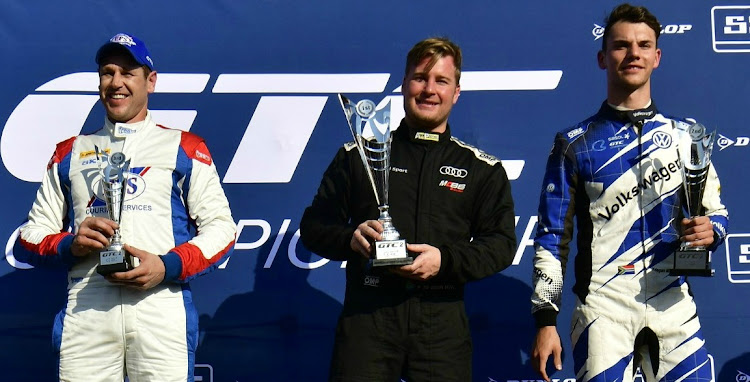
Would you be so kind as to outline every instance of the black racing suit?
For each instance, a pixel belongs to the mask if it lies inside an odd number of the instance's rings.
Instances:
[[[403,375],[410,380],[446,380],[469,381],[471,371],[471,342],[463,301],[463,283],[491,275],[511,265],[515,248],[514,213],[510,185],[500,160],[452,137],[449,126],[443,134],[420,133],[403,123],[393,134],[389,195],[390,212],[395,226],[407,243],[432,245],[441,251],[441,265],[438,275],[426,282],[414,282],[393,274],[380,267],[372,268],[366,258],[351,249],[350,241],[357,225],[379,216],[374,193],[355,145],[350,143],[341,148],[325,173],[312,205],[305,210],[300,226],[302,243],[311,251],[332,260],[346,260],[347,284],[343,311],[338,324],[330,380],[361,378],[381,381],[396,380]]]

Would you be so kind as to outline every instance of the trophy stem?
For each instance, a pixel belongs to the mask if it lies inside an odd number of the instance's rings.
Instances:
[[[119,228],[115,229],[114,233],[110,240],[110,247],[113,247],[118,246],[122,247],[122,244],[120,232]]]
[[[684,250],[689,251],[691,250],[696,251],[702,251],[706,249],[705,246],[692,246],[688,243],[686,242],[682,242],[680,245],[680,250]]]
[[[392,219],[388,211],[389,207],[386,205],[378,207],[381,214],[378,219],[383,226],[383,232],[381,235],[383,240],[389,241],[390,240],[400,240],[400,234],[392,223]]]

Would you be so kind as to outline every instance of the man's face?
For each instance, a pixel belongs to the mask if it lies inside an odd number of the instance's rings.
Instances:
[[[434,66],[426,73],[425,68],[430,61],[429,57],[424,59],[411,69],[404,78],[402,86],[402,92],[404,99],[405,118],[410,125],[421,130],[439,133],[445,131],[447,124],[447,120],[453,105],[457,102],[460,92],[460,87],[457,82],[455,65],[452,55],[438,59]]]
[[[598,61],[600,68],[606,69],[609,89],[617,91],[631,92],[650,84],[650,77],[653,70],[659,66],[661,50],[657,48],[655,32],[646,23],[633,23],[621,21],[616,23],[611,27],[606,44],[607,49],[598,53]]]
[[[125,52],[115,53],[101,60],[99,68],[99,91],[100,99],[110,120],[114,122],[129,123],[142,121],[146,118],[148,95],[155,90],[156,76],[155,70],[146,75],[146,69]]]

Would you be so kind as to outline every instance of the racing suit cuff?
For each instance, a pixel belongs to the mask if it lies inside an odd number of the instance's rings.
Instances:
[[[77,257],[73,255],[71,248],[75,237],[75,236],[71,234],[67,235],[61,239],[57,247],[57,251],[60,257],[61,262],[67,265],[71,266],[75,264],[77,260]]]
[[[536,327],[539,328],[547,326],[556,326],[556,320],[558,313],[555,309],[543,309],[538,311],[533,314],[536,322]]]
[[[435,277],[436,279],[443,280],[448,277],[453,266],[454,261],[449,249],[444,246],[438,248],[440,252],[441,260],[440,268],[437,275]]]
[[[713,233],[713,243],[707,247],[712,252],[716,251],[716,249],[720,246],[721,242],[721,238],[720,234],[714,226]]]
[[[165,268],[165,275],[162,283],[179,281],[179,278],[182,272],[182,263],[181,259],[178,254],[172,252],[168,252],[167,254],[160,256],[161,259],[164,264]]]

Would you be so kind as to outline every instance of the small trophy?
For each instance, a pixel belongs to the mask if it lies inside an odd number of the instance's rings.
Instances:
[[[388,199],[390,164],[391,135],[390,124],[390,100],[383,103],[380,108],[376,108],[375,103],[369,100],[362,100],[355,103],[339,93],[339,99],[367,174],[374,192],[379,211],[379,220],[383,226],[382,240],[374,243],[374,253],[373,266],[402,265],[410,264],[414,261],[407,253],[405,240],[401,239],[399,233],[393,225],[389,212]]]
[[[101,194],[107,206],[109,218],[119,225],[121,221],[122,211],[124,205],[130,160],[126,160],[125,155],[119,152],[108,155],[95,147],[96,153],[99,160],[99,172],[101,180]],[[96,269],[97,273],[105,276],[112,273],[127,271],[134,268],[134,257],[124,250],[119,228],[117,228],[110,240],[109,246],[99,252],[99,264]]]
[[[691,218],[702,215],[702,201],[711,162],[710,157],[715,139],[716,131],[706,135],[706,128],[698,122],[689,127],[688,132],[690,141],[682,140],[678,145],[678,155],[683,166],[682,176],[685,193],[685,206]],[[713,276],[714,271],[711,267],[709,251],[703,246],[693,247],[684,241],[674,255],[674,267],[668,273],[673,276]]]

